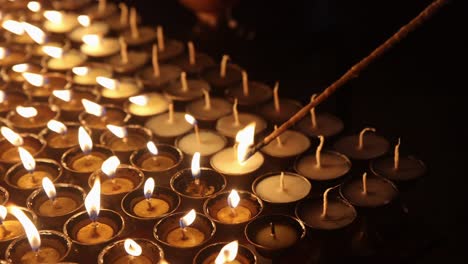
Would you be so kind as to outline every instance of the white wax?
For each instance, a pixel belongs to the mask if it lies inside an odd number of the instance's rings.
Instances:
[[[127,56],[128,56],[128,60],[126,63],[122,61],[122,58],[120,54],[115,55],[109,58],[108,62],[114,69],[114,71],[121,73],[130,72],[134,71],[139,68],[145,65],[149,58],[149,56],[146,52],[134,51],[128,51]]]
[[[90,34],[103,36],[107,34],[109,31],[109,27],[106,23],[100,22],[94,22],[88,27],[79,27],[73,30],[68,36],[72,41],[81,43],[82,41],[83,36]]]
[[[203,99],[198,100],[191,103],[186,107],[186,111],[193,116],[198,120],[209,120],[207,121],[215,120],[219,118],[227,115],[231,113],[232,109],[232,105],[226,100],[221,98],[211,98],[211,108],[209,109],[205,107],[205,100]]]
[[[296,171],[301,175],[314,180],[329,180],[338,178],[344,175],[351,169],[351,165],[350,161],[343,156],[335,152],[324,152],[322,151],[320,155],[321,157],[321,166],[318,168],[316,165],[316,159],[315,154],[305,156],[299,159],[296,164]]]
[[[44,29],[45,29],[50,32],[59,33],[65,33],[69,32],[79,25],[79,24],[77,20],[77,15],[71,14],[61,13],[62,15],[62,21],[59,23],[54,23],[48,20],[47,19],[44,23]]]
[[[129,80],[119,80],[119,84],[117,86],[115,90],[111,89],[103,88],[101,93],[103,97],[116,99],[123,98],[127,98],[135,95],[139,93],[141,89],[142,88],[138,86],[138,84]]]
[[[216,130],[223,135],[231,138],[235,138],[239,130],[243,129],[247,125],[253,122],[255,123],[255,136],[265,130],[267,126],[266,121],[262,118],[256,115],[245,113],[239,113],[239,124],[236,125],[235,120],[233,115],[225,116],[218,119],[216,126]]]
[[[185,113],[175,112],[173,118],[173,122],[169,122],[169,114],[167,113],[155,116],[151,118],[146,122],[145,127],[149,129],[156,135],[162,137],[174,137],[182,135],[190,131],[194,127],[185,120]]]
[[[56,70],[67,70],[80,65],[86,61],[86,56],[83,55],[83,54],[76,50],[72,50],[65,52],[61,58],[50,58],[48,62],[47,61],[47,66],[49,69]]]
[[[294,202],[302,199],[308,195],[311,189],[311,185],[307,179],[295,175],[284,173],[284,189],[280,189],[280,174],[271,175],[259,181],[255,187],[255,192],[262,200],[274,203],[285,203]]]
[[[208,156],[213,154],[219,151],[224,148],[226,144],[226,140],[222,136],[218,134],[213,131],[204,130],[200,130],[199,133],[200,139],[200,143],[197,142],[196,136],[194,132],[188,134],[179,139],[176,144],[179,149],[183,152],[187,154],[192,155],[199,151],[201,156]]]
[[[277,140],[271,141],[268,145],[261,149],[261,151],[271,156],[276,157],[289,157],[298,155],[302,153],[307,150],[310,146],[310,140],[304,135],[302,133],[290,130],[288,130],[283,133],[280,136],[282,144],[278,144]]]
[[[168,97],[174,100],[187,101],[202,97],[204,90],[210,91],[210,85],[205,81],[201,80],[187,79],[187,90],[182,90],[182,86],[180,81],[169,85],[166,87],[164,89]]]
[[[112,77],[112,71],[109,69],[100,67],[88,66],[87,65],[88,71],[85,75],[80,76],[75,74],[73,77],[73,81],[78,84],[85,85],[95,85],[97,84],[96,79],[96,77],[100,76],[107,77]]]
[[[80,48],[82,52],[86,54],[87,55],[95,57],[104,57],[112,55],[120,51],[120,46],[119,41],[115,38],[102,38],[99,44],[98,45],[94,45],[82,44]]]
[[[162,95],[158,93],[148,93],[146,94],[141,94],[147,96],[148,100],[147,104],[143,106],[131,103],[128,106],[128,111],[132,114],[140,116],[148,116],[158,114],[164,112],[168,110],[169,104],[168,100]]]
[[[232,147],[226,148],[221,151],[217,153],[212,157],[210,162],[212,167],[219,173],[233,176],[242,175],[248,174],[255,171],[261,167],[264,162],[264,158],[261,153],[257,152],[250,158],[242,164],[238,162],[236,152],[236,150]]]

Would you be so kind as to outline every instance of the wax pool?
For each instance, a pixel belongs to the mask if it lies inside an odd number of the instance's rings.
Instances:
[[[26,189],[30,189],[40,187],[42,183],[41,183],[43,178],[48,177],[48,178],[52,178],[50,174],[48,172],[44,171],[35,171],[31,173],[27,173],[21,176],[18,180],[16,184],[19,188]]]
[[[49,133],[46,138],[47,143],[49,147],[56,148],[63,148],[72,147],[78,145],[78,129],[76,128],[69,128],[65,134]]]
[[[5,220],[7,221],[3,221],[2,225],[0,225],[0,241],[4,241],[21,235],[25,233],[22,226],[20,222],[16,220]]]
[[[239,205],[235,208],[232,208],[228,206],[221,208],[216,215],[218,220],[223,223],[232,224],[242,223],[248,221],[252,216],[252,214],[250,210],[243,206]]]
[[[201,231],[195,228],[191,227],[186,227],[184,231],[180,228],[177,228],[169,232],[167,236],[166,240],[170,245],[183,248],[192,247],[196,246],[202,243],[205,239],[205,234],[201,232]],[[185,239],[183,239],[184,237],[184,233],[185,235]]]
[[[47,263],[57,263],[62,257],[60,253],[57,249],[50,247],[40,247],[38,251],[36,252],[30,251],[25,254],[21,257],[21,263],[26,264]]]
[[[280,136],[282,144],[275,140],[266,145],[261,151],[271,156],[276,157],[290,157],[298,155],[302,153],[307,150],[310,146],[310,140],[305,136],[302,133],[290,130],[288,130],[281,134]]]
[[[236,150],[233,147],[222,150],[214,155],[211,159],[211,164],[214,169],[219,172],[223,174],[232,175],[242,175],[250,173],[255,171],[261,167],[264,163],[264,159],[263,155],[257,152],[245,162],[241,163],[237,160]]]
[[[133,208],[135,215],[145,218],[152,218],[160,216],[167,213],[168,212],[170,208],[169,204],[165,201],[161,199],[153,198],[149,198],[151,199],[144,199],[136,203],[134,207]]]
[[[270,249],[279,249],[291,247],[293,245],[299,240],[299,236],[296,230],[292,227],[288,225],[282,224],[275,224],[275,237],[271,233],[271,227],[267,226],[260,228],[255,236],[255,242],[260,245]]]
[[[76,171],[83,172],[92,172],[98,170],[101,166],[104,161],[107,157],[108,156],[103,153],[96,152],[92,152],[88,154],[83,154],[80,156],[74,159],[71,164],[71,168]]]
[[[213,154],[219,151],[225,147],[226,141],[224,137],[214,132],[205,130],[200,130],[199,134],[200,136],[200,143],[198,143],[196,137],[195,133],[191,133],[184,136],[178,140],[176,144],[179,149],[185,153],[192,155],[196,152],[200,152],[200,156],[208,156]]]
[[[148,171],[162,171],[167,169],[170,168],[175,165],[175,160],[171,157],[167,156],[163,154],[157,154],[159,155],[154,155],[144,160],[141,164],[141,168]]]
[[[39,206],[39,214],[43,216],[52,217],[62,216],[67,214],[73,211],[79,206],[77,202],[77,201],[68,197],[56,197],[54,201],[48,200],[47,200]]]
[[[114,231],[111,226],[108,225],[103,223],[97,222],[93,223],[90,223],[78,230],[76,237],[77,241],[88,244],[98,244],[107,241],[113,237],[114,233]]]
[[[115,178],[106,180],[101,183],[101,190],[102,194],[109,195],[117,194],[122,193],[126,193],[133,190],[135,187],[134,183],[130,180],[122,177],[117,177]]]

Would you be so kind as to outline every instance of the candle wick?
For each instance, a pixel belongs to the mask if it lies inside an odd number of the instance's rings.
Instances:
[[[199,129],[197,124],[194,124],[194,127],[196,139],[198,144],[200,145],[201,143],[200,135],[199,133]]]
[[[364,172],[362,176],[362,194],[367,195],[367,172]]]
[[[271,230],[270,234],[275,240],[276,238],[276,233],[275,226],[273,222],[270,222],[270,232]]]
[[[34,174],[34,171],[29,171],[29,172],[31,179],[31,180],[33,184],[37,184],[37,180]]]
[[[323,147],[324,143],[324,139],[325,140],[323,135],[319,135],[318,138],[319,136],[320,141],[319,145],[316,150],[316,168],[320,169],[321,167],[321,151]]]
[[[233,218],[237,216],[237,210],[236,212],[235,208],[231,208],[231,214],[230,214],[232,218],[233,216]]]
[[[151,198],[147,198],[146,200],[148,205],[148,211],[153,211],[154,209],[154,207],[151,202]]]
[[[160,164],[159,160],[157,156],[153,156],[152,159],[156,166],[160,166]]]
[[[97,221],[93,221],[92,224],[93,229],[92,236],[94,238],[96,238],[100,236],[98,232],[98,228],[99,224]]]
[[[399,168],[399,151],[401,140],[399,137],[397,145],[395,146],[394,153],[394,170],[398,170]]]
[[[194,182],[198,187],[200,184],[200,179],[198,178],[197,177],[194,181]]]
[[[363,149],[364,145],[364,136],[365,132],[369,131],[374,132],[377,130],[374,128],[367,127],[365,128],[360,132],[358,140],[359,140],[358,143],[358,149],[361,150]]]
[[[315,107],[314,107],[310,109],[311,120],[312,128],[315,129],[317,128],[317,122],[316,118]],[[311,101],[312,103],[315,99],[317,95],[318,94],[313,94],[311,98]]]
[[[123,143],[128,143],[128,137],[123,137],[122,140]]]
[[[328,193],[334,188],[332,187],[330,188],[328,188],[323,194],[323,207],[322,211],[321,218],[326,218],[327,214],[328,204]]]
[[[56,209],[60,209],[61,207],[58,203],[56,198],[55,197],[51,199],[52,201],[52,207]]]
[[[183,227],[181,228],[182,234],[182,238],[180,239],[184,240],[187,240],[188,238],[185,233],[186,231],[185,227]]]

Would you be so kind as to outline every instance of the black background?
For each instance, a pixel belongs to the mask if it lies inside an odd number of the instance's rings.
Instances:
[[[337,114],[344,119],[347,133],[355,133],[366,125],[371,125],[393,142],[401,135],[403,152],[417,155],[426,162],[429,171],[413,209],[428,237],[433,238],[436,242],[412,259],[412,263],[435,263],[457,261],[452,263],[467,263],[467,194],[468,182],[467,127],[468,117],[465,109],[468,105],[465,94],[467,69],[466,43],[468,8],[466,2],[453,0],[429,21],[373,64],[358,77],[350,82],[321,107]],[[163,25],[168,36],[184,40],[194,39],[198,48],[213,56],[217,61],[223,53],[230,54],[232,60],[247,69],[251,78],[272,84],[279,79],[281,96],[294,98],[306,103],[312,93],[320,91],[422,10],[431,1],[423,0],[347,0],[269,1],[241,0],[233,11],[234,18],[238,20],[240,26],[238,30],[221,29],[194,34],[193,29],[196,24],[196,18],[175,0],[134,0],[127,3],[138,7],[145,23]],[[248,32],[255,32],[255,39],[247,39]]]

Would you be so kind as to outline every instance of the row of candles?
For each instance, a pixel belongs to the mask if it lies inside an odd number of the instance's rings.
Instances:
[[[399,155],[400,140],[395,147],[393,157],[385,156],[390,144],[372,128],[365,128],[358,134],[337,139],[334,145],[335,151],[323,150],[325,139],[333,141],[343,128],[343,122],[331,114],[311,112],[309,117],[245,161],[245,154],[257,138],[290,118],[301,107],[299,102],[279,98],[279,83],[272,89],[265,84],[249,80],[246,71],[229,62],[229,56],[223,56],[219,65],[205,54],[195,52],[194,43],[188,42],[188,58],[183,56],[184,46],[178,41],[165,38],[162,27],[139,26],[137,11],[120,3],[120,15],[116,5],[102,0],[95,6],[88,1],[51,1],[52,7],[61,3],[69,12],[45,9],[40,2],[16,0],[7,3],[1,18],[6,43],[0,45],[0,60],[3,88],[0,92],[0,114],[6,118],[1,120],[0,159],[5,174],[3,181],[7,186],[2,192],[2,204],[9,199],[29,209],[14,206],[0,207],[0,245],[6,248],[5,258],[20,263],[52,262],[73,259],[71,247],[77,248],[83,259],[85,253],[104,263],[151,263],[197,255],[195,263],[256,263],[255,252],[237,243],[215,244],[197,252],[218,233],[232,240],[247,241],[263,256],[277,256],[301,241],[308,230],[342,230],[356,222],[358,208],[383,208],[398,198],[396,183],[411,181],[424,174],[424,164],[415,157]],[[361,177],[352,177],[350,157],[357,172],[367,171],[368,165],[362,161],[372,160],[370,173],[364,172]],[[310,198],[312,186],[323,192],[322,199]],[[318,137],[319,143],[314,153],[308,153],[312,139]],[[37,216],[41,225],[51,230],[38,231],[33,225]],[[112,242],[133,233],[142,238]],[[340,197],[328,197],[338,183]]]

